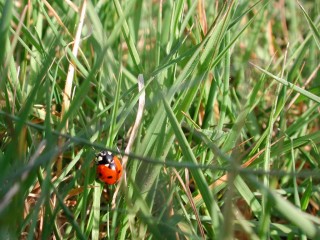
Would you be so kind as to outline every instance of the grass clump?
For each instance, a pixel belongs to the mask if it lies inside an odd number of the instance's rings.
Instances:
[[[0,233],[1,239],[101,239],[159,239],[278,239],[287,238],[316,239],[320,236],[319,205],[319,144],[320,140],[319,119],[319,2],[221,1],[85,1],[4,1],[0,2],[0,59],[1,63],[0,130]],[[101,150],[109,150],[122,157],[126,175],[117,185],[107,186],[98,180],[95,171],[95,154]],[[135,121],[139,113],[142,121]]]

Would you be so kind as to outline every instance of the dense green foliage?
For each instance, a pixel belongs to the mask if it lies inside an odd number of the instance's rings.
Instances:
[[[76,1],[0,0],[0,149],[0,239],[161,239],[281,239],[285,238],[320,239],[320,168],[320,123],[319,119],[320,93],[319,57],[320,47],[319,17],[320,1],[208,1],[173,0],[161,1],[109,0]],[[141,109],[144,113],[126,165],[126,180],[109,187],[97,180],[95,170],[95,154],[105,148],[123,157],[137,114]],[[143,96],[138,89],[138,74],[144,77],[145,104],[144,109],[137,107]]]

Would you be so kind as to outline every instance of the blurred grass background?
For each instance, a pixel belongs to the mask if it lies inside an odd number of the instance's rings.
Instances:
[[[250,239],[320,239],[320,191],[319,183],[320,147],[319,115],[320,93],[319,56],[320,44],[319,23],[320,1],[221,1],[215,0],[119,1],[82,1],[0,0],[0,89],[0,239]],[[136,117],[139,96],[137,76],[143,74],[145,82],[146,103],[141,124],[126,166],[127,183],[122,183],[118,194],[115,186],[107,186],[96,179],[94,155],[104,148],[122,156]]]

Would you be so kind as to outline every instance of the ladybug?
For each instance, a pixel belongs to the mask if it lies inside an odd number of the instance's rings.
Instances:
[[[120,179],[123,170],[119,158],[108,151],[101,151],[96,155],[97,159],[97,174],[100,180],[105,183],[111,185],[116,183]]]

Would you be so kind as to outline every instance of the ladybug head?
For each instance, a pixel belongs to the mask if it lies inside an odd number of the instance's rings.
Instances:
[[[113,164],[113,156],[112,152],[108,151],[103,151],[99,152],[96,156],[98,166],[99,165],[103,164],[104,165]]]

